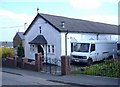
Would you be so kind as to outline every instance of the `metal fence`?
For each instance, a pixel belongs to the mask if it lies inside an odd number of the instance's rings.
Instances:
[[[48,59],[44,58],[43,67],[42,73],[43,72],[44,72],[56,75],[61,75],[61,60],[56,58],[46,58]]]

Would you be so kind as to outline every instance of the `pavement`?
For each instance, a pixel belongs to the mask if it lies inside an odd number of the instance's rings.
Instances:
[[[67,84],[80,87],[104,87],[108,86],[106,87],[120,87],[120,78],[116,78],[104,77],[99,76],[85,75],[80,74],[74,75],[73,74],[61,76],[55,75],[49,73],[41,72],[32,71],[18,68],[2,68],[2,72],[7,73],[15,74],[16,75],[25,76],[24,80],[25,79],[26,82],[28,79],[28,84],[29,82],[30,84],[29,79],[31,79],[35,80],[35,77],[37,77],[38,84],[41,84],[42,83],[43,85],[45,84],[49,84],[54,85],[52,84],[58,85],[62,85]],[[5,78],[5,74],[4,73],[2,77]],[[26,77],[31,76],[28,78]],[[38,81],[43,81],[40,83],[41,82]],[[3,82],[4,84],[4,81]]]

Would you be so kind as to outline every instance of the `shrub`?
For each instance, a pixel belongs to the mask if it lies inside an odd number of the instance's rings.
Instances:
[[[84,71],[78,70],[72,71],[73,74],[81,74],[94,75],[101,76],[114,77],[118,77],[119,78],[120,77],[119,73],[120,69],[119,66],[120,68],[120,62],[118,61],[111,60],[107,60],[107,61],[97,64],[96,64],[89,66],[85,67],[85,70]]]
[[[0,48],[0,59],[2,56],[2,48]]]
[[[13,57],[14,56],[14,52],[13,48],[11,48],[1,47],[0,50],[0,57],[4,58],[9,57]]]
[[[24,57],[24,49],[21,43],[19,47],[18,45],[17,52],[17,56],[20,57]]]

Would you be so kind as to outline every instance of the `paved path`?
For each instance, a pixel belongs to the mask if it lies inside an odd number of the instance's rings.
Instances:
[[[47,84],[46,83],[48,80],[48,84],[59,84],[61,85],[66,84],[74,85],[79,86],[97,86],[101,87],[99,86],[103,85],[101,86],[105,85],[105,86],[106,87],[106,85],[108,85],[111,87],[120,87],[118,86],[120,82],[119,83],[120,79],[116,78],[102,77],[98,76],[82,75],[72,75],[60,76],[52,75],[48,73],[48,74],[42,72],[28,71],[30,70],[19,69],[5,68],[4,67],[2,71],[5,72],[15,73],[16,74],[26,76],[24,77],[21,76],[21,79],[25,79],[25,82],[27,79],[29,84],[30,81],[29,80],[33,78],[34,81],[35,79],[35,78],[39,80],[37,83],[38,84],[42,84],[40,83],[39,82],[39,81],[43,81],[42,85],[43,84]],[[4,76],[5,76],[3,73],[3,84],[4,82]],[[62,84],[59,83],[64,83]],[[34,82],[33,83],[34,85]],[[52,82],[54,83],[51,83]]]

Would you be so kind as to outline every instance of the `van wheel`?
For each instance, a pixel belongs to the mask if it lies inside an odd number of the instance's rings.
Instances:
[[[92,59],[88,59],[87,64],[89,66],[93,64],[93,60]]]

